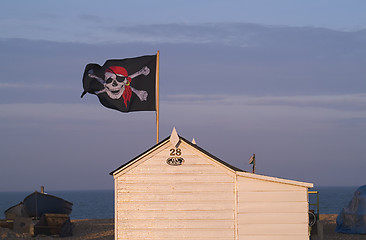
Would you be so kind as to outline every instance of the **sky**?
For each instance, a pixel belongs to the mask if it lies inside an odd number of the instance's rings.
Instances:
[[[81,100],[83,71],[87,63],[103,64],[107,59],[120,59],[160,53],[160,140],[168,137],[175,126],[179,135],[189,140],[194,138],[197,145],[226,162],[246,171],[252,171],[248,161],[252,153],[256,153],[257,173],[266,175],[312,183],[316,186],[357,186],[365,184],[366,154],[366,26],[366,1],[311,0],[307,1],[280,0],[222,1],[169,1],[165,0],[147,1],[65,1],[18,0],[3,2],[0,14],[0,191],[25,191],[38,189],[42,185],[51,190],[113,189],[113,178],[109,173],[156,144],[155,112],[122,113],[102,107],[95,95],[88,94]]]

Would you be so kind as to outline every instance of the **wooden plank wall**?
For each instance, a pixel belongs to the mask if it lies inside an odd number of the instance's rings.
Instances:
[[[308,201],[307,188],[285,184],[238,176],[238,231],[239,239],[252,240],[308,240]]]
[[[180,147],[185,163],[180,166],[170,166],[165,161],[169,157],[171,147],[167,146],[161,151],[116,179],[116,221],[118,225],[116,231],[116,239],[132,239],[137,240],[142,239],[146,240],[151,239],[161,240],[166,239],[193,239],[229,240],[235,238],[234,220],[235,216],[235,196],[234,177],[219,168],[200,156],[189,146],[182,143]]]

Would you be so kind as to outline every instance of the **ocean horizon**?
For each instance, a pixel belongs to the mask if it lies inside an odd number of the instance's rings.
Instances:
[[[70,219],[103,219],[114,218],[114,190],[72,190],[68,191],[64,190],[65,191],[46,191],[47,193],[64,199],[73,203],[73,209],[70,215]],[[356,191],[359,186],[332,186],[328,187],[315,187],[309,190],[312,191],[319,191],[319,206],[320,204],[319,213],[322,214],[338,214],[351,200],[355,191]],[[0,219],[5,219],[4,211],[13,206],[23,201],[25,197],[32,193],[28,191],[21,191],[17,192],[0,192]],[[309,199],[309,203],[316,203],[315,195],[310,194]]]

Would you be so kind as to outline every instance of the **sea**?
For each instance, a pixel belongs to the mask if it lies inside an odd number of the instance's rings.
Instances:
[[[73,209],[70,218],[73,219],[101,219],[114,218],[114,190],[73,190],[71,191],[48,191],[47,193],[64,199],[73,203]],[[310,189],[310,191],[318,191],[319,203],[319,214],[338,214],[351,200],[355,191],[356,191],[359,186],[345,187],[339,187],[334,186],[330,187],[318,187]],[[19,203],[27,196],[33,192],[0,192],[0,219],[5,219],[4,211],[10,207]],[[310,203],[317,203],[316,195],[310,193],[309,200]],[[310,208],[314,208],[312,205]]]

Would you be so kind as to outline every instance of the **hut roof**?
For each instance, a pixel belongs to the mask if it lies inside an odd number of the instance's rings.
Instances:
[[[234,171],[245,172],[245,171],[234,166],[233,166],[226,162],[213,155],[207,151],[197,145],[178,135],[179,136],[179,140],[184,142],[206,155],[232,170]],[[168,137],[158,143],[139,155],[127,162],[111,172],[110,171],[110,175],[113,175],[131,164],[136,161],[137,161],[145,155],[154,150],[165,144],[166,142],[170,141],[171,137],[172,136],[168,136]]]
[[[111,172],[110,171],[110,175],[114,175],[117,174],[136,162],[138,161],[151,152],[155,150],[169,142],[176,146],[180,141],[185,143],[207,156],[211,159],[217,162],[228,169],[234,172],[238,176],[251,178],[261,180],[293,185],[310,188],[314,187],[312,183],[303,182],[275,177],[273,177],[262,175],[250,173],[231,165],[228,163],[222,160],[195,144],[195,141],[192,142],[178,135],[174,127],[172,134],[161,141],[147,150],[119,167]]]

